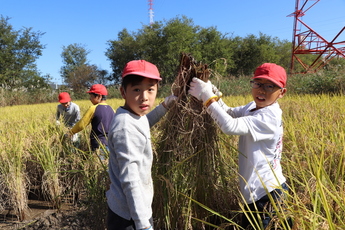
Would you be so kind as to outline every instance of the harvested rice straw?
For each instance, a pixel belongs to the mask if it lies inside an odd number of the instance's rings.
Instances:
[[[156,148],[157,154],[157,161],[154,165],[156,172],[152,172],[155,178],[155,198],[153,210],[157,222],[155,226],[158,229],[186,229],[186,225],[190,229],[203,229],[203,223],[194,221],[192,222],[192,217],[207,221],[210,214],[187,197],[189,197],[215,210],[220,206],[224,207],[224,203],[219,205],[219,194],[217,190],[218,186],[222,182],[220,170],[222,162],[219,158],[220,152],[218,146],[218,129],[212,119],[203,108],[203,103],[188,94],[189,84],[193,77],[199,78],[205,81],[209,78],[210,72],[206,65],[196,62],[192,56],[187,54],[182,54],[179,71],[172,88],[174,95],[178,97],[178,102],[171,108],[166,116],[166,119],[161,122],[160,131],[159,142]]]

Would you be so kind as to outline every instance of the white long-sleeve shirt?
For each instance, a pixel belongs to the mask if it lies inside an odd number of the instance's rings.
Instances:
[[[255,102],[251,102],[247,105],[233,108],[219,106],[219,103],[213,103],[208,107],[208,111],[225,134],[232,135],[240,135],[239,142],[239,170],[240,190],[245,199],[248,204],[255,202],[267,194],[266,189],[269,193],[287,180],[283,175],[282,168],[280,163],[282,151],[282,139],[283,133],[282,112],[277,102],[266,107],[255,110],[256,106]]]

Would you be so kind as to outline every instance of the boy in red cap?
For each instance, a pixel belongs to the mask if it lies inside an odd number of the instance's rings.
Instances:
[[[63,120],[64,125],[69,128],[73,127],[80,119],[81,118],[80,113],[80,109],[78,105],[72,102],[69,93],[65,92],[61,92],[58,96],[58,99],[60,103],[57,107],[56,118],[56,124],[60,126],[60,118],[64,119]],[[76,134],[72,136],[72,140],[73,142],[77,142],[79,138],[77,134]]]
[[[74,125],[70,132],[72,135],[81,131],[88,125],[91,123],[92,127],[90,135],[90,140],[92,152],[99,149],[104,150],[100,146],[101,143],[106,148],[108,144],[107,137],[110,123],[114,115],[114,110],[106,102],[107,89],[104,85],[98,84],[94,84],[87,93],[90,95],[90,100],[93,105],[86,112],[83,117],[78,123]],[[103,161],[104,156],[100,156]]]
[[[282,111],[277,101],[285,95],[286,91],[286,72],[284,68],[273,63],[264,63],[257,68],[250,82],[252,96],[254,100],[247,105],[233,108],[228,107],[216,94],[221,95],[218,89],[209,82],[207,83],[199,79],[194,78],[190,85],[189,93],[203,102],[208,112],[225,134],[232,135],[240,135],[239,144],[239,171],[240,191],[247,204],[246,209],[251,212],[243,215],[241,226],[245,229],[251,225],[250,222],[254,228],[260,226],[264,229],[269,225],[274,211],[271,201],[274,201],[278,207],[284,196],[284,190],[288,190],[286,183],[286,179],[283,174],[281,165],[283,128],[282,117]],[[258,214],[262,220],[254,221],[253,218],[257,218]]]
[[[152,214],[153,186],[152,182],[151,171],[153,156],[150,133],[150,129],[167,111],[175,102],[176,97],[172,95],[165,98],[164,102],[159,105],[150,112],[154,104],[156,97],[158,88],[158,84],[161,79],[159,72],[156,66],[149,62],[142,60],[135,60],[127,63],[123,70],[122,77],[121,94],[125,100],[125,104],[117,109],[109,131],[109,146],[110,152],[109,165],[110,189],[106,192],[108,207],[108,218],[107,222],[108,230],[133,230],[148,229],[153,230]]]

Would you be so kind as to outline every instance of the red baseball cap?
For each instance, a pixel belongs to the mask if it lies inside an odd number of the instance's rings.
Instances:
[[[71,99],[69,93],[65,92],[61,92],[58,96],[58,99],[60,103],[66,103],[71,101]]]
[[[286,81],[287,77],[286,72],[284,68],[276,64],[272,63],[265,63],[261,65],[255,70],[254,77],[252,77],[252,79],[261,78],[267,79],[271,81],[278,86],[282,88],[285,88],[286,84]]]
[[[128,75],[137,75],[153,79],[162,80],[162,78],[160,78],[160,74],[157,67],[153,64],[144,60],[134,60],[127,63],[123,70],[122,77],[123,78]]]
[[[106,87],[104,85],[100,84],[96,84],[92,85],[88,92],[86,93],[92,93],[102,95],[106,95],[108,94],[107,91]]]

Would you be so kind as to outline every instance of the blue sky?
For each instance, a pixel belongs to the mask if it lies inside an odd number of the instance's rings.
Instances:
[[[0,14],[5,17],[10,17],[9,23],[17,30],[32,27],[33,31],[45,32],[40,41],[47,47],[43,50],[43,54],[37,61],[38,70],[43,74],[50,74],[53,78],[53,82],[61,83],[59,71],[63,64],[61,56],[62,47],[70,44],[77,43],[84,45],[91,51],[88,57],[90,64],[94,64],[103,69],[111,71],[110,64],[104,53],[108,47],[107,41],[117,39],[117,34],[126,27],[130,32],[134,32],[149,24],[149,6],[147,0],[100,0],[96,1],[92,0],[83,1],[79,0],[60,0],[56,1],[46,0],[0,0]],[[205,28],[213,26],[219,31],[230,35],[244,37],[250,34],[258,35],[260,31],[267,35],[281,39],[292,40],[293,17],[286,17],[295,11],[295,0],[191,0],[153,0],[154,21],[160,21],[169,20],[178,16],[184,15],[194,20],[194,24]],[[345,25],[345,0],[321,0],[310,9],[302,19],[305,23],[330,42]],[[344,31],[342,35],[338,40],[345,41]],[[309,0],[308,4],[311,5],[316,0]]]

